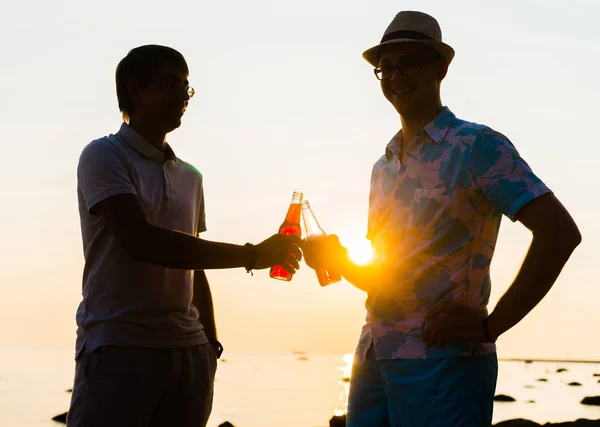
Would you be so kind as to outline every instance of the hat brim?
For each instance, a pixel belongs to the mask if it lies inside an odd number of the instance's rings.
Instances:
[[[379,51],[382,46],[399,43],[416,43],[421,44],[437,52],[450,64],[455,55],[455,52],[453,48],[445,43],[434,40],[397,39],[389,40],[373,47],[365,51],[362,56],[368,62],[376,68],[379,64]]]

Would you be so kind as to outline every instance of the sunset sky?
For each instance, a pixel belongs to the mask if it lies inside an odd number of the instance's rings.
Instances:
[[[0,345],[73,347],[75,336],[75,311],[80,299],[83,256],[76,197],[76,167],[81,150],[91,140],[117,131],[121,122],[114,88],[114,68],[132,47],[152,43],[168,45],[180,51],[188,60],[191,84],[196,90],[180,129],[167,136],[177,155],[196,166],[204,175],[208,231],[203,238],[234,243],[259,242],[278,230],[294,190],[303,191],[325,231],[337,234],[353,253],[364,252],[370,175],[372,166],[399,127],[399,119],[382,94],[370,66],[361,57],[362,52],[378,42],[393,16],[400,10],[422,10],[438,18],[445,41],[456,49],[456,57],[442,86],[442,101],[461,118],[489,125],[509,137],[527,161],[572,213],[584,238],[550,294],[527,319],[499,339],[499,357],[600,358],[600,291],[598,245],[600,239],[599,136],[594,129],[600,93],[600,2],[593,0],[547,1],[511,0],[502,2],[413,0],[409,1],[203,1],[57,1],[27,0],[3,2],[0,17],[0,128],[3,134],[4,160],[0,169]],[[266,270],[248,276],[243,269],[207,273],[212,285],[220,337],[227,351],[352,353],[365,316],[365,295],[345,282],[321,289],[313,271],[304,265],[290,284],[270,279]],[[531,240],[527,229],[504,218],[492,270],[492,307],[514,277]]]

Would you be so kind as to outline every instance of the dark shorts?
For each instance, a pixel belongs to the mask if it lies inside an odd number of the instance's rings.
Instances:
[[[438,359],[400,360],[376,360],[368,357],[364,363],[354,366],[350,384],[347,420],[347,427],[488,427],[492,424],[493,402],[498,370],[498,363],[496,353],[483,356],[453,357]]]
[[[103,346],[88,354],[84,351],[76,362],[75,378],[71,402],[67,420],[67,427],[205,427],[211,411],[213,395],[213,385],[217,362],[213,349],[208,343],[197,347],[170,349],[157,349],[109,346]]]

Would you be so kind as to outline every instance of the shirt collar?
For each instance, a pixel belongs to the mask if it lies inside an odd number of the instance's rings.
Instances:
[[[442,142],[449,130],[456,117],[450,110],[448,107],[444,107],[432,121],[427,125],[423,129],[432,140],[438,144]],[[396,155],[397,157],[400,148],[403,143],[403,135],[401,129],[391,140],[386,146],[385,155],[387,161],[390,162]]]
[[[165,150],[161,151],[148,142],[145,138],[140,135],[130,126],[126,123],[123,123],[117,133],[128,145],[141,154],[148,158],[158,157],[162,160],[172,160],[176,161],[176,157],[172,149],[168,143],[165,143]]]
[[[385,155],[387,162],[391,162],[394,157],[398,155],[403,142],[403,134],[401,129],[394,136],[386,146]]]
[[[448,107],[444,107],[433,120],[426,126],[425,126],[424,130],[430,137],[434,141],[439,144],[441,143],[449,130],[456,117],[450,110]]]

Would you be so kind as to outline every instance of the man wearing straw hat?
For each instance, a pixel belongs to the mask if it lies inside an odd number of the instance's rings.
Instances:
[[[385,32],[380,43],[364,52],[363,57],[373,66],[383,94],[399,115],[402,129],[382,148],[383,154],[373,167],[369,204],[368,235],[376,254],[375,260],[370,266],[357,266],[351,262],[335,236],[330,236],[326,244],[305,246],[304,255],[308,264],[315,269],[325,264],[338,269],[349,282],[368,293],[366,322],[359,339],[351,381],[348,408],[348,427],[425,426],[490,426],[497,375],[496,339],[523,319],[542,300],[582,237],[573,219],[551,191],[532,170],[505,136],[485,126],[461,120],[440,101],[440,86],[455,55],[454,49],[444,42],[438,22],[426,13],[406,11],[397,14]],[[512,284],[489,316],[487,309],[490,293],[490,267],[502,214],[521,223],[533,233],[533,240],[521,268]]]

